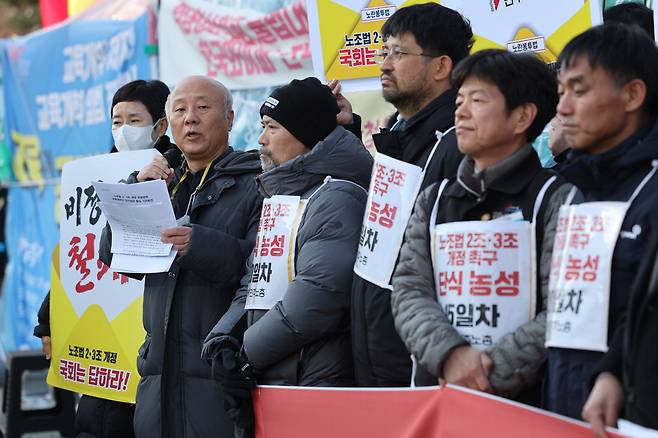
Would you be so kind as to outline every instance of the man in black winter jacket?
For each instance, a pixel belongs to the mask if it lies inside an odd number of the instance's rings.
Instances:
[[[655,346],[658,335],[658,265],[658,233],[654,232],[645,254],[632,289],[626,317],[618,328],[607,352],[596,371],[598,376],[583,411],[583,418],[590,422],[598,436],[604,437],[604,425],[615,427],[619,414],[628,420],[646,427],[658,429],[658,378],[655,373],[658,368],[658,357]]]
[[[167,104],[167,113],[176,143],[183,153],[184,162],[172,169],[163,157],[156,157],[151,163],[129,178],[128,183],[141,182],[150,179],[163,179],[168,182],[174,214],[188,224],[163,230],[161,241],[172,244],[178,254],[168,272],[148,274],[145,278],[143,319],[146,338],[137,358],[137,367],[141,377],[137,390],[134,424],[136,437],[186,437],[229,436],[234,428],[224,413],[221,389],[211,375],[211,368],[201,357],[201,342],[213,325],[229,307],[244,271],[244,264],[254,245],[262,201],[253,181],[260,170],[260,162],[253,152],[234,151],[228,144],[228,134],[233,122],[232,98],[229,91],[219,82],[203,76],[191,76],[181,81],[171,94]],[[106,226],[100,246],[100,257],[107,265],[111,263],[111,230]]]
[[[382,29],[385,47],[379,55],[383,98],[395,106],[397,113],[392,119],[393,125],[372,136],[378,152],[400,161],[427,168],[421,186],[421,190],[430,184],[455,175],[462,156],[458,149],[454,132],[448,132],[437,146],[437,132],[444,133],[454,127],[455,91],[450,85],[450,75],[454,66],[470,52],[473,35],[469,24],[457,11],[432,3],[404,7],[390,17]],[[408,386],[411,378],[411,361],[408,352],[394,328],[390,302],[390,291],[374,284],[355,274],[352,290],[352,340],[355,364],[356,383],[360,386]]]
[[[630,286],[635,278],[650,235],[656,230],[652,220],[658,208],[658,178],[655,174],[658,155],[658,127],[655,122],[658,111],[658,50],[653,40],[638,28],[609,23],[589,30],[573,39],[565,48],[560,56],[559,90],[561,97],[556,110],[564,125],[564,135],[572,150],[568,162],[561,170],[561,175],[580,189],[583,195],[574,197],[570,210],[603,208],[594,203],[605,202],[608,219],[615,210],[615,221],[620,221],[620,230],[612,230],[609,237],[613,237],[601,257],[612,264],[596,278],[605,278],[602,282],[594,283],[600,292],[578,285],[577,290],[584,290],[582,300],[571,304],[569,327],[579,326],[569,334],[563,318],[566,312],[560,301],[561,288],[550,301],[547,326],[548,366],[545,399],[546,409],[576,418],[580,417],[596,369],[628,306]],[[569,243],[561,259],[578,258]],[[560,269],[550,274],[558,280],[575,275],[565,273]]]

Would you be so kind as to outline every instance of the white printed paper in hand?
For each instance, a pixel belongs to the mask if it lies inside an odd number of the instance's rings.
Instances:
[[[551,264],[551,274],[549,288],[546,346],[607,352],[607,338],[611,264],[615,246],[628,205],[622,202],[594,202],[571,206],[561,206]]]
[[[112,230],[112,253],[146,256],[168,256],[173,245],[160,242],[160,234],[164,229],[177,226],[166,185],[163,179],[134,184],[123,184],[95,182],[93,184],[100,199],[100,207],[107,218]]]
[[[376,154],[369,190],[368,199],[363,221],[357,255],[354,266],[354,272],[362,278],[383,288],[391,289],[390,281],[398,256],[404,233],[416,199],[423,175],[420,167],[391,158],[381,153]]]
[[[294,261],[294,247],[299,220],[307,201],[300,201],[300,196],[290,196],[278,195],[264,200],[257,239],[253,252],[253,259],[252,276],[249,286],[245,309],[270,310],[278,301],[282,300],[289,284],[295,276]]]
[[[515,330],[534,316],[536,299],[535,285],[533,281],[534,269],[533,245],[531,245],[531,224],[525,221],[496,220],[487,222],[479,221],[456,222],[437,225],[432,228],[434,273],[438,301],[442,306],[452,325],[475,348],[484,349],[500,341],[503,336]]]

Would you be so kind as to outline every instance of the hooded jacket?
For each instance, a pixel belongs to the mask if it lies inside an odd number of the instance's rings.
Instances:
[[[407,350],[395,329],[390,304],[390,292],[355,275],[352,290],[352,336],[356,382],[358,386],[385,387],[408,386],[411,378],[411,360]],[[410,119],[399,123],[395,130],[383,129],[381,133],[372,135],[377,151],[399,160],[424,167],[436,140],[436,131],[444,132],[454,126],[454,118],[456,90],[447,90]],[[463,155],[458,149],[455,133],[451,130],[443,139],[432,158],[421,186],[421,190],[434,183],[455,176],[458,166]]]
[[[606,153],[594,155],[572,151],[568,161],[559,173],[579,188],[583,196],[573,202],[618,201],[628,201],[634,191],[652,168],[652,162],[658,166],[658,124],[642,128],[629,138]],[[610,286],[610,303],[608,317],[608,339],[610,340],[627,308],[630,296],[630,287],[634,281],[650,236],[655,231],[655,216],[658,209],[658,175],[654,175],[635,199],[627,212],[613,253]],[[588,395],[594,371],[603,354],[598,352],[568,349],[550,348],[548,354],[548,372],[545,393],[546,409],[578,419]]]
[[[214,344],[224,335],[233,333],[237,322],[247,313],[247,327],[243,340],[243,347],[250,364],[263,373],[257,379],[259,384],[311,386],[349,386],[353,384],[353,375],[349,326],[350,292],[352,273],[366,200],[373,159],[357,138],[338,126],[325,139],[314,146],[311,151],[259,176],[258,183],[261,192],[268,197],[276,195],[297,195],[304,199],[315,193],[309,200],[301,218],[295,245],[295,278],[289,283],[282,300],[276,303],[269,311],[244,309],[251,273],[252,257],[248,263],[247,272],[230,310],[216,325],[206,339],[204,350],[212,350]],[[333,179],[322,186],[328,175]]]
[[[189,213],[192,232],[187,254],[176,258],[168,272],[145,275],[143,317],[146,339],[139,351],[137,363],[141,379],[138,386],[134,425],[136,437],[151,437],[168,436],[185,438],[215,436],[231,436],[234,426],[224,413],[221,388],[211,376],[210,365],[200,357],[203,339],[214,324],[228,309],[244,272],[244,264],[254,245],[262,201],[253,180],[261,169],[257,153],[236,151],[229,149],[214,161],[212,167],[190,207]],[[190,196],[199,183],[203,171],[188,175],[181,184],[172,202],[176,217],[184,216]],[[111,261],[111,231],[108,226],[104,229],[99,252],[102,260],[109,265]],[[177,168],[169,189],[175,187],[181,179],[187,164],[183,163]],[[133,176],[128,182],[136,182]]]
[[[431,374],[431,380],[421,380],[420,384],[437,384],[437,378],[443,376],[443,366],[452,349],[469,344],[450,323],[448,316],[437,301],[430,245],[430,215],[438,195],[439,183],[426,188],[418,198],[405,235],[405,239],[393,277],[392,309],[396,327],[406,345],[424,370]],[[537,155],[530,145],[526,145],[504,160],[479,174],[475,174],[471,158],[465,157],[460,166],[457,180],[452,180],[445,188],[440,200],[436,224],[452,222],[491,219],[510,210],[521,211],[525,220],[532,221],[535,201],[545,182],[555,174],[542,168]],[[558,178],[549,188],[543,198],[537,217],[537,237],[536,248],[538,268],[537,314],[534,318],[486,349],[493,362],[493,368],[489,376],[490,383],[496,394],[515,398],[540,380],[540,368],[547,354],[544,346],[547,296],[552,248],[559,209],[571,187]],[[538,403],[538,396],[527,401]]]

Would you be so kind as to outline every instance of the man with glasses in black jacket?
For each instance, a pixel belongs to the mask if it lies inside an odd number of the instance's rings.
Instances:
[[[454,66],[468,55],[473,42],[472,30],[467,20],[454,10],[432,3],[403,7],[387,20],[382,29],[384,48],[378,55],[381,73],[380,77],[384,99],[394,105],[397,111],[387,127],[372,136],[377,152],[404,163],[409,163],[425,169],[421,189],[432,183],[455,175],[462,156],[457,147],[456,139],[453,132],[456,91],[450,86],[450,75]],[[394,328],[389,291],[355,274],[352,289],[352,305],[351,324],[356,383],[360,386],[408,386],[411,378],[411,362],[409,354]],[[398,251],[388,253],[389,265],[394,265]],[[361,249],[367,256],[373,257],[364,246],[362,241]],[[415,199],[407,199],[412,205]],[[390,282],[390,277],[381,280]]]

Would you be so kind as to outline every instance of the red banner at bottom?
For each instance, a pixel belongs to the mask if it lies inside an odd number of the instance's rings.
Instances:
[[[254,390],[254,409],[256,420],[256,438],[281,438],[302,437],[325,438],[375,437],[382,438],[460,438],[464,437],[547,438],[590,438],[594,435],[586,424],[497,397],[452,386],[442,389],[435,387],[410,389],[406,388],[389,389],[270,387],[264,386]],[[623,438],[622,434],[608,433],[609,437]]]

